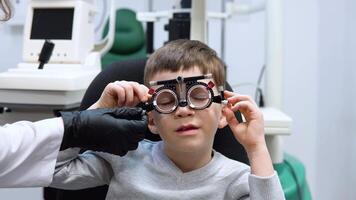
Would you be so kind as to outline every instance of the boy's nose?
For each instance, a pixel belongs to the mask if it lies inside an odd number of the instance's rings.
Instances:
[[[174,113],[175,117],[185,117],[193,115],[195,112],[196,111],[190,108],[190,107],[186,105],[187,106],[178,106],[175,112]]]

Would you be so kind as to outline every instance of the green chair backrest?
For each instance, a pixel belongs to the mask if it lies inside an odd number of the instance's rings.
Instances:
[[[116,15],[115,36],[114,43],[110,51],[102,57],[102,64],[103,68],[110,64],[114,62],[131,59],[138,59],[146,57],[146,47],[145,34],[143,28],[142,23],[137,20],[135,12],[129,9],[121,8],[116,11]],[[103,36],[107,35],[108,31],[108,22],[104,29]]]

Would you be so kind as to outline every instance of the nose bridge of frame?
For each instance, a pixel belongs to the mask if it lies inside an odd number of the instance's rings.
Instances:
[[[185,82],[183,77],[179,76],[178,76],[176,80],[177,80],[177,84],[176,82],[177,88],[176,86],[177,90],[176,92],[178,93],[177,97],[178,95],[179,106],[184,106],[188,105],[185,103],[187,102],[186,95],[187,90],[186,86],[187,88],[186,82]]]

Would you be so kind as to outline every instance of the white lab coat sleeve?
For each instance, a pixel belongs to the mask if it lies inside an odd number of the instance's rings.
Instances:
[[[69,190],[75,190],[89,188],[104,185],[108,185],[114,173],[112,168],[110,162],[103,157],[111,157],[111,155],[103,152],[100,153],[91,151],[87,151],[82,154],[78,154],[80,148],[70,148],[63,151],[59,152],[55,169],[54,177],[50,187]],[[105,156],[100,156],[100,154]]]
[[[0,187],[27,187],[46,186],[50,184],[52,180],[56,161],[63,136],[64,129],[62,118],[53,118],[35,122],[22,121],[0,127]]]

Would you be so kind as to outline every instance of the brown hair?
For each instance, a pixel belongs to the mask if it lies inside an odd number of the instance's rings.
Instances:
[[[1,9],[4,14],[4,16],[0,17],[0,21],[6,21],[10,19],[12,15],[11,5],[9,1],[10,0],[0,0],[0,11]]]
[[[144,75],[144,82],[146,86],[149,86],[149,82],[156,72],[169,71],[176,72],[182,70],[187,70],[197,66],[201,70],[203,74],[211,73],[216,84],[220,86],[225,86],[225,70],[223,61],[218,57],[215,51],[205,44],[199,41],[183,39],[180,39],[169,42],[162,47],[156,50],[149,58],[146,64]]]

